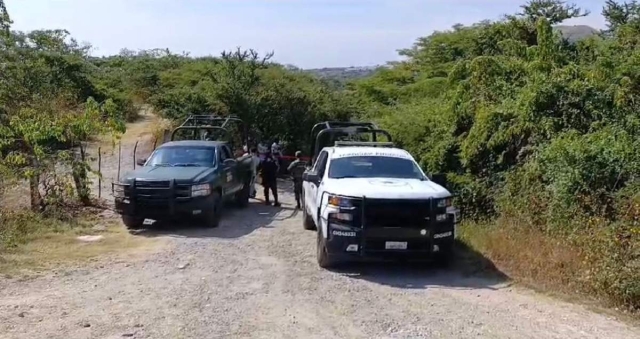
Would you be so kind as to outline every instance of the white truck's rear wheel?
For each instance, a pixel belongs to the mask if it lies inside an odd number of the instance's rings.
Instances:
[[[303,227],[306,230],[315,230],[316,228],[316,226],[313,220],[309,214],[308,213],[306,207],[303,202]]]

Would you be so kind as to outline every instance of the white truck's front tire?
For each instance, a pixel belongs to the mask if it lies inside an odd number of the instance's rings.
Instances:
[[[315,233],[317,233],[317,259],[318,265],[322,268],[327,269],[331,268],[335,266],[335,261],[330,258],[328,251],[325,244],[324,239],[320,230]]]

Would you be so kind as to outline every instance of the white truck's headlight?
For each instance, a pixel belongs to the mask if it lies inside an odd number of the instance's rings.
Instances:
[[[211,193],[211,188],[209,184],[199,184],[197,185],[193,185],[192,188],[191,195],[192,197],[207,196]]]
[[[437,205],[438,208],[443,208],[448,207],[452,205],[451,199],[450,197],[448,198],[438,200]]]
[[[343,208],[352,208],[353,206],[351,200],[348,198],[330,194],[328,200],[328,204],[334,207]]]

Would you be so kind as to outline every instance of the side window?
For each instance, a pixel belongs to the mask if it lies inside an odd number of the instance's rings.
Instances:
[[[315,163],[313,164],[312,171],[317,173],[318,171],[319,166],[322,161],[322,158],[325,152],[321,152],[317,157]]]
[[[323,178],[327,166],[328,154],[325,150],[320,155],[318,159],[317,166],[318,164],[317,172],[320,178]]]
[[[223,145],[221,149],[221,159],[223,162],[227,159],[228,159],[232,158],[231,153],[228,147],[229,146]]]

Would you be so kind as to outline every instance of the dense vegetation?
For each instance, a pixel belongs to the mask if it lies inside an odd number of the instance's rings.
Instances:
[[[597,295],[605,295],[633,307],[640,307],[640,127],[640,5],[634,1],[626,4],[607,1],[602,12],[609,24],[607,32],[572,44],[553,31],[552,26],[567,18],[583,15],[582,10],[554,1],[533,1],[520,13],[496,22],[484,22],[469,26],[456,26],[450,31],[438,32],[418,40],[412,48],[402,51],[409,60],[352,86],[365,109],[367,118],[376,119],[393,132],[400,143],[414,154],[427,171],[447,173],[459,196],[458,202],[469,219],[484,221],[464,230],[468,240],[524,277],[533,277],[541,283],[554,283],[570,291],[584,290]]]
[[[225,52],[219,57],[192,58],[182,55],[175,55],[166,50],[146,51],[135,53],[125,51],[120,55],[92,60],[98,66],[102,75],[100,82],[105,88],[120,87],[119,93],[129,93],[139,100],[149,103],[164,117],[180,122],[190,114],[238,115],[251,129],[253,141],[268,141],[278,138],[291,147],[289,152],[308,144],[309,131],[315,122],[330,119],[346,119],[356,112],[344,93],[332,90],[327,82],[305,73],[295,71],[270,61],[272,55],[260,56],[253,50],[238,50]]]
[[[124,120],[136,119],[136,104],[149,104],[161,115],[178,122],[190,114],[236,114],[250,126],[255,141],[268,141],[278,137],[290,145],[288,152],[307,146],[310,127],[321,119],[373,119],[392,132],[400,145],[411,151],[428,173],[446,172],[468,223],[462,231],[463,239],[507,268],[514,277],[570,292],[581,291],[634,308],[640,307],[640,150],[640,106],[640,5],[635,1],[624,3],[607,1],[602,12],[610,25],[605,32],[575,42],[551,28],[567,19],[586,14],[580,9],[555,0],[533,0],[519,13],[495,22],[486,21],[469,26],[460,25],[419,39],[413,47],[400,52],[407,60],[379,70],[371,77],[344,85],[272,62],[271,55],[261,56],[250,50],[227,51],[219,57],[194,58],[161,50],[122,53],[104,58],[93,58],[63,31],[10,32],[10,20],[0,0],[0,66],[0,169],[3,181],[26,179],[32,183],[33,205],[42,210],[44,197],[55,197],[43,180],[57,162],[68,161],[78,197],[83,198],[86,163],[73,150],[76,145],[98,134],[122,132]]]
[[[11,20],[2,1],[0,1],[0,111],[0,173],[3,186],[12,181],[28,180],[31,190],[31,206],[34,210],[43,211],[49,206],[59,203],[75,189],[75,194],[85,205],[90,203],[87,174],[89,170],[81,143],[98,134],[122,132],[124,125],[120,119],[123,108],[109,98],[108,92],[100,90],[91,82],[92,66],[87,60],[87,48],[79,45],[62,30],[44,30],[25,33],[10,31]],[[60,164],[70,169],[68,175],[59,175]]]

